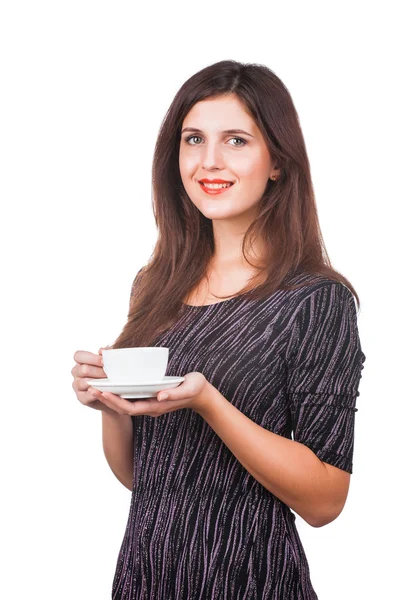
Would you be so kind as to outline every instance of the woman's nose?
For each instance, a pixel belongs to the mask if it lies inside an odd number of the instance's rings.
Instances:
[[[209,170],[217,168],[222,169],[224,165],[222,163],[222,154],[217,144],[209,144],[204,148],[203,163],[203,169]]]

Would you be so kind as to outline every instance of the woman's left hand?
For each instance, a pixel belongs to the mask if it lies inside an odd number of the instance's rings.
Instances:
[[[192,372],[185,375],[185,380],[177,387],[158,392],[157,397],[140,400],[128,400],[114,394],[107,392],[101,392],[91,386],[88,390],[94,397],[116,412],[121,415],[126,414],[133,416],[138,415],[145,415],[157,417],[165,413],[184,408],[190,408],[197,412],[205,406],[209,392],[212,387],[203,374],[198,372]],[[165,394],[169,396],[165,399],[160,398]]]

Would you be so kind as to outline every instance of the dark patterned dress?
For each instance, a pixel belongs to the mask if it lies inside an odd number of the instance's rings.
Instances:
[[[295,523],[295,515],[290,508],[259,483],[241,464],[205,420],[191,409],[179,409],[156,418],[145,416],[132,416],[134,428],[134,457],[133,490],[126,530],[118,556],[112,591],[112,600],[317,600],[310,577],[310,569]],[[156,339],[153,345],[170,347],[167,375],[181,376],[197,370],[234,406],[261,427],[306,445],[323,461],[352,474],[356,402],[365,356],[360,345],[355,301],[348,287],[319,276],[295,275],[294,283],[307,281],[306,287],[292,291],[278,291],[266,299],[251,300],[244,294],[215,304],[195,307],[184,304],[178,322]]]

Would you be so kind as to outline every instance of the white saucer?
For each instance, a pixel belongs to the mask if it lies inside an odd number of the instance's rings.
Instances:
[[[98,390],[104,392],[110,392],[126,399],[147,398],[156,397],[160,391],[176,387],[185,379],[184,377],[170,376],[164,376],[162,379],[149,382],[146,381],[133,383],[121,382],[120,383],[112,381],[107,378],[95,379],[88,379],[89,385]]]

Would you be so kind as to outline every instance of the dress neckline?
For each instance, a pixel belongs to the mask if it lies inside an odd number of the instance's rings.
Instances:
[[[263,284],[259,284],[247,292],[235,295],[231,298],[213,303],[209,304],[199,305],[193,305],[187,304],[183,302],[181,304],[182,307],[189,310],[196,310],[205,309],[216,306],[221,305],[226,305],[230,303],[234,303],[236,301],[250,296],[253,291],[261,286]],[[300,273],[299,273],[292,277],[291,281],[295,282]]]
[[[217,302],[208,304],[200,305],[191,305],[183,302],[181,303],[183,307],[190,309],[203,309],[223,304],[224,305],[245,297],[250,293],[248,292],[244,292],[244,293],[236,295],[231,298],[229,298],[225,300],[221,300]]]

